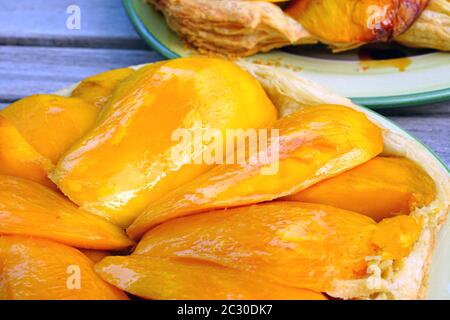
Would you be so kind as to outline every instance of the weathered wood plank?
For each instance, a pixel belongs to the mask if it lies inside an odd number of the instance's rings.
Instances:
[[[438,154],[447,165],[450,165],[450,101],[434,104],[408,108],[402,108],[385,110],[381,110],[380,113],[393,120],[403,128],[418,138]]]
[[[116,68],[126,67],[132,65],[147,63],[163,59],[160,55],[152,51],[136,50],[69,48],[27,47],[0,46],[0,101],[5,102],[15,100],[31,94],[52,92],[77,82],[90,75]]]
[[[145,44],[139,37],[128,20],[121,0],[28,0],[0,0],[1,5],[0,16],[0,44],[11,45],[46,46],[57,46],[127,48],[144,48]],[[80,8],[81,20],[80,30],[71,30],[67,26],[67,19],[71,16],[67,12],[68,7],[75,4]]]
[[[448,116],[444,117],[436,116],[437,117],[429,116],[425,118],[419,117],[401,117],[395,116],[389,118],[419,139],[434,151],[448,165],[450,165],[450,117]]]

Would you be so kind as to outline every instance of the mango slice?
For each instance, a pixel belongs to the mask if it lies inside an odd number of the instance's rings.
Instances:
[[[167,257],[180,257],[201,259],[248,272],[253,272],[272,281],[299,288],[305,288],[320,292],[327,292],[333,279],[354,279],[364,276],[367,265],[364,257],[375,254],[375,248],[371,241],[372,235],[376,228],[376,222],[365,216],[327,206],[294,202],[274,202],[269,203],[210,212],[177,219],[165,223],[148,232],[137,246],[134,254]]]
[[[217,300],[260,300],[264,299],[271,300],[283,299],[308,300],[326,300],[325,295],[308,290],[294,288],[270,282],[265,279],[257,277],[251,274],[195,260],[167,259],[133,255],[126,257],[108,257],[95,266],[97,273],[106,281],[134,295],[148,299]]]
[[[366,216],[324,205],[281,201],[205,213],[177,219],[165,223],[149,231],[139,243],[134,254],[156,257],[180,257],[204,260],[232,268],[254,273],[271,281],[299,288],[304,288],[319,292],[326,292],[333,288],[333,280],[359,279],[365,276],[367,266],[366,257],[388,253],[395,259],[403,256],[395,256],[397,247],[407,250],[407,244],[412,245],[413,241],[405,241],[399,237],[389,237],[392,243],[384,242],[376,238],[397,225],[402,226],[402,231],[408,231],[408,222],[393,220],[377,234],[378,226],[372,219]],[[409,224],[412,230],[410,239],[414,239],[418,225],[412,217],[404,216],[411,220]]]
[[[399,259],[405,257],[410,253],[412,245],[416,242],[420,235],[421,229],[421,224],[412,217],[408,216],[395,216],[397,217],[388,218],[381,221],[378,225],[378,227],[373,236],[372,241],[375,245],[382,249],[382,259]]]
[[[12,124],[7,119],[0,115],[0,175],[7,175],[20,177],[28,179],[44,185],[48,187],[56,189],[56,187],[48,177],[48,172],[54,167],[50,160],[41,155],[28,143]]]
[[[101,73],[85,79],[75,88],[70,96],[79,98],[95,106],[100,109],[104,106],[112,95],[118,84],[133,74],[135,71],[129,68],[124,68],[120,69],[116,69]]]
[[[109,222],[97,216],[84,212],[59,194],[39,184],[21,178],[6,176],[0,176],[0,234],[34,236],[50,239],[80,248],[97,249],[122,249],[132,246],[133,242],[127,238],[123,230]]]
[[[103,281],[93,270],[94,263],[76,249],[54,242],[42,239],[0,235],[0,300],[127,300],[128,298],[125,293]]]
[[[298,21],[310,32],[325,42],[331,44],[347,43],[352,44],[357,44],[381,40],[387,40],[391,39],[407,30],[408,28],[426,7],[428,0],[411,0],[409,1],[396,0],[294,0],[285,12]]]
[[[17,129],[25,139],[38,153],[56,163],[62,154],[89,129],[93,126],[99,110],[94,106],[78,98],[71,98],[54,95],[34,95],[18,101],[3,109],[0,114],[11,122]]]
[[[378,221],[395,215],[408,214],[415,209],[429,204],[436,196],[435,186],[431,177],[413,162],[405,158],[397,157],[377,157],[353,169],[334,177],[316,184],[309,188],[298,193],[286,197],[283,199],[305,202],[325,204],[367,215]]]
[[[279,154],[278,171],[268,174],[261,174],[263,168],[269,167],[263,159],[271,157],[259,157],[259,162],[231,165],[226,164],[217,166],[203,175],[169,194],[147,208],[126,231],[132,238],[137,239],[150,228],[167,220],[216,208],[231,207],[267,201],[298,192],[320,181],[338,174],[362,163],[374,157],[382,151],[383,145],[380,129],[370,122],[365,115],[347,107],[332,105],[322,105],[323,106],[306,107],[295,113],[276,122],[274,128],[279,129]],[[268,155],[273,152],[270,146],[266,151]],[[271,146],[277,143],[273,140]]]
[[[212,167],[212,164],[194,164],[195,153],[183,157],[173,157],[174,152],[187,150],[186,144],[172,138],[177,129],[194,129],[197,123],[201,123],[201,128],[214,128],[222,132],[228,128],[263,128],[271,125],[276,120],[276,110],[259,83],[249,74],[231,62],[219,59],[197,57],[172,60],[155,66],[146,67],[138,71],[119,85],[111,99],[100,115],[97,125],[60,160],[51,178],[65,194],[87,211],[103,216],[120,225],[127,226],[149,204],[173,189],[191,180]],[[201,142],[197,144],[203,150],[207,148],[207,143]]]

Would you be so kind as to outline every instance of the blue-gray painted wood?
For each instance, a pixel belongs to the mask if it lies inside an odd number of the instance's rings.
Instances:
[[[28,47],[14,46],[0,46],[0,102],[15,100],[28,95],[38,93],[49,93],[68,86],[77,82],[88,76],[112,69],[147,63],[162,59],[158,53],[151,51],[139,50],[72,48]]]
[[[7,45],[54,46],[125,48],[145,48],[144,42],[140,40],[126,16],[121,0],[0,0],[0,44]],[[80,8],[81,26],[80,30],[70,30],[66,23],[70,15],[66,10],[72,5],[76,5]]]

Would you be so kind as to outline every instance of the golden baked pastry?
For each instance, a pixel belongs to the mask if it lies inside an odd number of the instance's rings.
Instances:
[[[261,1],[243,1],[191,0],[146,0],[163,12],[170,27],[174,30],[190,45],[203,53],[212,52],[232,56],[246,56],[291,44],[309,44],[317,42],[316,38],[297,22],[286,14],[278,7],[272,3]]]
[[[446,0],[347,0],[343,1],[325,0],[301,0],[285,1],[281,7],[272,1],[218,0],[145,0],[163,13],[170,27],[179,34],[186,43],[202,53],[212,53],[230,56],[246,56],[288,45],[297,45],[321,42],[328,45],[335,51],[348,50],[372,42],[397,41],[407,46],[415,47],[430,48],[446,51],[450,50],[450,2]]]

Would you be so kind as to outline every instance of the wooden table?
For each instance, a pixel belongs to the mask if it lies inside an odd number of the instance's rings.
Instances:
[[[0,108],[22,97],[36,93],[50,93],[91,75],[110,69],[145,63],[163,59],[159,54],[147,48],[144,42],[140,40],[127,18],[120,0],[0,0]],[[427,144],[448,164],[450,164],[450,102],[404,109],[380,111]],[[81,30],[70,30],[65,23],[69,16],[66,9],[71,5],[77,5],[81,10]]]

